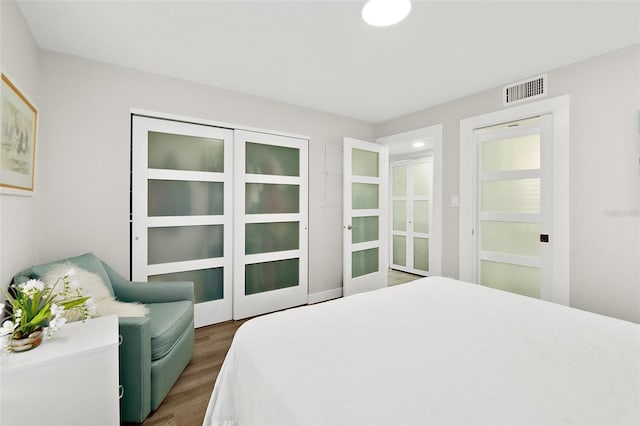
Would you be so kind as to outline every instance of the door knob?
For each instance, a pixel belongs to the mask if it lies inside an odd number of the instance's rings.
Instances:
[[[347,225],[347,229],[350,230],[354,229],[353,228],[353,226],[351,225]]]

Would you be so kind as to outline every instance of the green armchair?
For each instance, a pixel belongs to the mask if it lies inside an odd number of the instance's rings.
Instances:
[[[119,317],[119,332],[122,339],[119,350],[119,378],[121,387],[120,414],[121,421],[141,423],[153,410],[157,409],[192,357],[194,348],[193,282],[155,282],[151,284],[128,281],[91,253],[41,265],[33,266],[15,276],[14,283],[20,283],[33,278],[43,278],[50,268],[62,264],[83,269],[99,276],[117,300],[124,302],[137,302],[145,304],[150,312],[144,317]]]

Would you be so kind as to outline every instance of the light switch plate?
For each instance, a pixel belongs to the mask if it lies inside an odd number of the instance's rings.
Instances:
[[[459,207],[459,196],[457,195],[451,195],[450,198],[450,206],[453,207]]]

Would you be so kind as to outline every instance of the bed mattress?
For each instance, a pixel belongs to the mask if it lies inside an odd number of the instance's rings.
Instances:
[[[569,424],[586,425],[640,424],[640,325],[477,285],[439,277],[430,277],[402,285],[272,314],[248,321],[239,328],[219,374],[205,417],[205,425],[422,425],[432,424],[549,425]]]

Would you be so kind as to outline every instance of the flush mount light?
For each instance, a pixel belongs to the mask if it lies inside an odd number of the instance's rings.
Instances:
[[[411,5],[410,0],[368,0],[362,10],[362,17],[369,25],[383,27],[395,24],[406,18],[411,9]]]
[[[419,148],[424,146],[426,144],[422,141],[418,141],[414,142],[412,146],[415,148]]]

